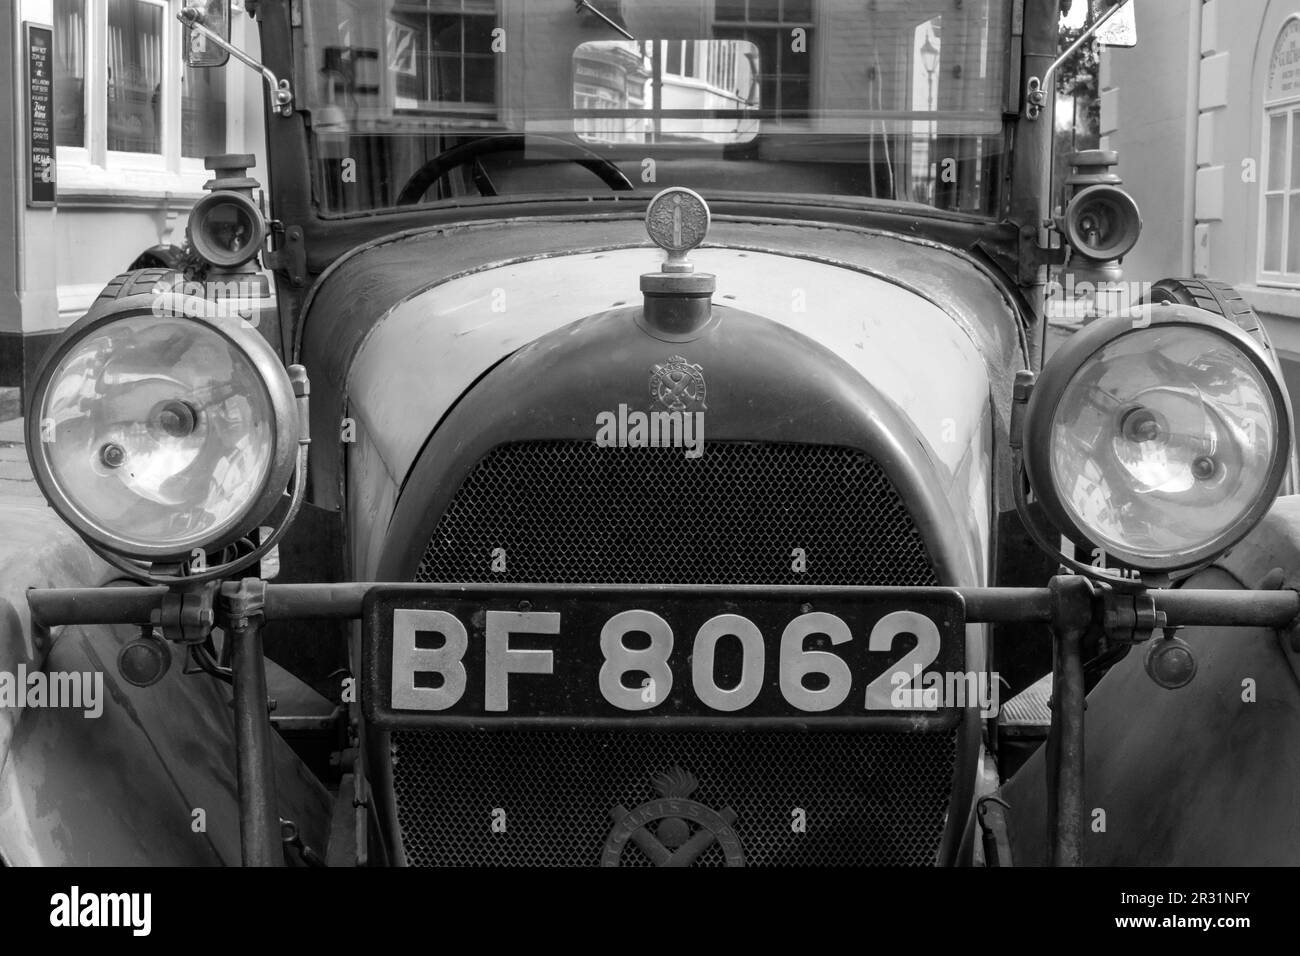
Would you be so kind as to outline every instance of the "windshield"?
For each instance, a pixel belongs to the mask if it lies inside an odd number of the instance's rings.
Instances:
[[[987,217],[1000,215],[1005,158],[1005,111],[1010,0],[471,0],[313,0],[302,5],[304,47],[297,83],[312,129],[315,192],[322,215],[334,216],[480,196],[590,195],[688,186],[704,193],[793,194],[874,198]]]

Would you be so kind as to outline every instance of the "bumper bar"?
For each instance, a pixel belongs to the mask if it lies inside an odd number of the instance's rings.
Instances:
[[[1102,629],[1150,637],[1152,621],[1163,627],[1207,626],[1291,628],[1300,616],[1300,593],[1290,590],[1239,591],[1186,589],[1120,594],[1078,576],[1059,576],[1043,588],[956,588],[965,603],[965,620],[971,623],[1039,623],[1050,627],[1053,641],[1052,721],[1047,746],[1049,840],[1054,865],[1082,864],[1084,773],[1084,648],[1087,635]],[[170,639],[193,640],[194,621],[216,622],[234,640],[234,674],[242,852],[245,865],[274,865],[282,860],[269,749],[271,729],[267,712],[261,626],[267,620],[360,619],[365,598],[375,584],[272,584],[252,579],[224,584],[214,608],[212,591],[175,592],[165,587],[120,587],[36,590],[27,592],[34,625],[48,628],[60,625],[128,624],[161,626]],[[871,588],[643,586],[647,594],[719,592],[733,597],[750,591],[768,597],[785,592],[804,599],[823,593],[870,592]],[[534,591],[541,597],[555,592],[555,585],[509,585],[511,592]],[[480,594],[491,586],[438,585],[452,597],[459,592]],[[564,586],[565,591],[596,595],[619,587]],[[216,613],[195,614],[205,603]],[[431,585],[410,585],[425,594]]]
[[[1192,626],[1288,627],[1300,614],[1300,593],[1293,591],[1170,590],[1147,592],[1157,611],[1164,612],[1169,627]],[[149,623],[160,610],[167,587],[114,587],[100,588],[32,590],[27,593],[34,622],[45,627],[70,624]],[[265,620],[360,619],[363,600],[375,583],[345,584],[266,584]],[[1057,587],[1036,588],[955,588],[964,600],[966,620],[971,623],[1040,623],[1050,625],[1058,623]],[[754,593],[806,595],[829,589],[789,587],[753,587]],[[712,587],[686,586],[645,586],[648,593],[707,593]],[[511,585],[513,591],[535,590],[539,594],[553,593],[556,587]],[[719,593],[743,594],[748,588],[718,587]],[[600,586],[580,589],[597,595]],[[462,586],[444,585],[453,594]],[[431,586],[422,584],[415,587],[425,591]],[[1083,580],[1066,576],[1065,581]]]

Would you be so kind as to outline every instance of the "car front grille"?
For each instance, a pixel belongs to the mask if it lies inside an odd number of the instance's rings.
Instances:
[[[630,811],[659,797],[651,778],[681,767],[699,782],[688,798],[716,812],[730,807],[737,815],[733,826],[748,865],[933,865],[943,831],[955,751],[955,733],[912,734],[844,731],[764,731],[760,732],[560,730],[463,732],[465,731],[395,731],[392,740],[398,819],[406,861],[411,865],[599,865],[616,806]],[[621,855],[621,865],[649,865],[649,859],[630,840]],[[722,848],[714,842],[695,864],[722,865]]]
[[[729,806],[737,813],[734,827],[749,864],[932,865],[942,840],[957,745],[957,733],[895,733],[870,730],[581,730],[403,730],[392,733],[393,780],[403,853],[410,865],[599,864],[615,806],[630,810],[658,796],[651,779],[679,767],[699,783],[689,799],[717,811]],[[421,582],[609,583],[932,586],[939,584],[919,531],[890,480],[876,463],[856,449],[800,444],[714,442],[694,461],[677,448],[602,448],[589,441],[508,443],[493,450],[469,473],[435,528],[414,579]],[[638,847],[629,843],[620,854],[624,866],[650,862]],[[696,861],[702,865],[724,862],[716,842]],[[504,555],[505,572],[492,570],[492,555]],[[490,827],[497,810],[505,830]],[[801,554],[807,570],[793,570]],[[798,832],[799,810],[807,831]]]
[[[924,543],[904,503],[881,468],[856,449],[820,445],[714,442],[694,461],[677,448],[600,448],[593,442],[559,441],[506,444],[490,452],[468,476],[439,522],[416,573],[416,581],[448,583],[499,582],[928,586],[938,584]],[[496,549],[504,550],[505,572],[493,571],[490,558]],[[795,548],[803,551],[807,571],[795,571]]]

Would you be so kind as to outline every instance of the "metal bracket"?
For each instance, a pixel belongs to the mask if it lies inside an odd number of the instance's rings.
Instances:
[[[268,86],[272,112],[287,117],[293,114],[294,97],[288,79],[279,79],[272,70],[232,44],[203,24],[203,12],[195,8],[185,7],[177,15],[177,19],[192,31],[200,34],[226,52],[262,75]]]
[[[1047,103],[1049,84],[1056,70],[1086,42],[1091,39],[1110,18],[1132,0],[1121,0],[1117,4],[1100,17],[1088,30],[1083,33],[1062,53],[1049,66],[1041,77],[1032,76],[1027,80],[1026,91],[1025,117],[1032,121],[1038,119]]]
[[[162,597],[160,607],[151,613],[151,625],[160,629],[166,640],[183,644],[200,644],[207,640],[215,623],[214,599],[219,585],[214,581],[201,586],[184,590],[173,590]]]
[[[1020,228],[1018,239],[1018,279],[1021,285],[1032,286],[1038,282],[1038,271],[1043,266],[1063,265],[1067,260],[1067,248],[1063,245],[1055,248],[1039,245],[1039,229],[1032,225],[1026,225]],[[1045,228],[1055,229],[1054,223],[1045,223]]]
[[[1104,605],[1103,626],[1107,638],[1118,643],[1132,644],[1143,643],[1151,639],[1157,630],[1164,632],[1167,619],[1165,613],[1156,609],[1154,598],[1148,591],[1123,593],[1108,591],[1103,594]]]
[[[293,287],[303,287],[307,281],[307,264],[303,227],[294,225],[286,227],[277,219],[270,224],[272,233],[277,237],[277,249],[263,253],[263,263],[270,271],[284,271]]]
[[[222,612],[222,626],[232,630],[240,630],[248,627],[251,621],[261,622],[265,615],[266,582],[258,578],[244,578],[237,582],[227,581],[220,585],[220,608]]]

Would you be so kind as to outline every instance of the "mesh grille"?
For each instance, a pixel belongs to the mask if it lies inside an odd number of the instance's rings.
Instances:
[[[618,805],[629,811],[658,796],[650,777],[678,766],[688,770],[700,783],[689,798],[719,812],[728,806],[736,812],[734,827],[749,865],[933,865],[943,830],[954,756],[955,735],[859,732],[555,731],[468,732],[402,731],[393,734],[394,776],[406,860],[410,865],[596,865],[614,821],[610,811]],[[622,856],[622,865],[648,865],[648,859],[630,841]],[[720,865],[724,858],[716,843],[695,864]],[[492,833],[490,825],[494,808],[505,810],[505,831]],[[805,810],[807,831],[796,834],[791,827],[795,808]]]
[[[629,810],[657,796],[651,777],[680,765],[699,780],[692,798],[718,811],[730,805],[738,815],[735,828],[750,864],[921,865],[935,862],[944,826],[956,745],[955,735],[866,732],[514,731],[402,731],[393,734],[394,786],[404,854],[411,865],[596,865],[619,804]],[[433,533],[414,579],[424,582],[772,584],[918,586],[938,584],[923,542],[901,499],[880,467],[857,450],[829,446],[714,442],[694,461],[675,448],[600,448],[590,441],[504,444],[490,452],[467,477]],[[489,558],[497,547],[506,549],[506,573],[493,573]],[[631,844],[622,853],[624,866],[650,862]],[[506,832],[490,832],[491,811],[506,810]],[[793,809],[806,811],[807,833],[791,831]],[[702,866],[724,862],[716,843],[697,862]],[[804,549],[807,572],[792,570],[792,549]]]
[[[453,583],[496,582],[563,583],[766,584],[920,586],[937,584],[922,540],[904,504],[879,466],[855,449],[797,444],[709,443],[700,459],[690,460],[677,448],[600,448],[592,442],[539,442],[504,445],[491,452],[466,479],[436,528],[416,574],[416,581]],[[498,547],[506,550],[506,572],[493,573],[490,556]],[[807,572],[793,571],[792,550],[804,549]]]

